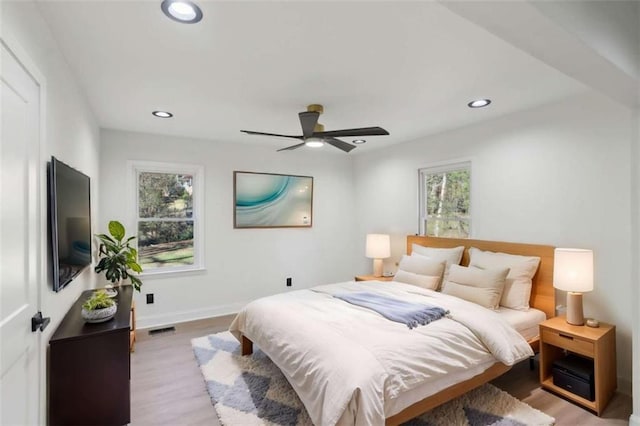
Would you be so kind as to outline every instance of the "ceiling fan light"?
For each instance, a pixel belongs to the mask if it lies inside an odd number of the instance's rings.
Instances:
[[[319,138],[309,138],[305,140],[305,145],[312,148],[318,148],[323,146],[324,144],[323,140]]]

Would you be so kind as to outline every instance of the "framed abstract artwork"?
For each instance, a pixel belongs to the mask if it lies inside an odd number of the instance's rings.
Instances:
[[[296,227],[312,227],[313,190],[313,177],[238,171],[234,171],[234,228],[273,228]]]

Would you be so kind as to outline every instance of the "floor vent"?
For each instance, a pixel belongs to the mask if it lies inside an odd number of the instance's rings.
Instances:
[[[153,336],[175,332],[176,330],[174,326],[170,326],[166,327],[160,328],[149,330],[148,335]]]

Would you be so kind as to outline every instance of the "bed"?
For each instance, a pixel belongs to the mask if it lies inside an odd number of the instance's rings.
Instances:
[[[254,340],[281,370],[301,399],[315,424],[400,424],[491,380],[509,370],[510,365],[528,357],[538,348],[535,320],[510,312],[497,313],[451,296],[417,288],[407,284],[375,281],[362,283],[351,282],[316,287],[312,289],[272,296],[253,302],[240,312],[229,329],[241,342],[243,355],[251,354]],[[474,240],[407,236],[407,254],[411,253],[414,245],[442,248],[465,246],[461,264],[469,265],[469,247],[488,251],[540,257],[540,264],[532,281],[530,306],[548,317],[554,316],[554,293],[552,285],[553,247],[547,246]],[[365,287],[398,299],[421,298],[445,307],[452,313],[451,318],[444,318],[428,325],[409,331],[363,308],[346,306],[335,299],[336,292],[361,291]],[[521,335],[507,323],[521,323]],[[431,335],[435,331],[440,341]],[[510,320],[496,319],[508,316]]]

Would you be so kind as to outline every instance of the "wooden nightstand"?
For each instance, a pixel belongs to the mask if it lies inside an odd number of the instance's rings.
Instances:
[[[393,276],[388,276],[376,277],[373,275],[359,275],[355,276],[355,281],[368,281],[372,280],[385,281],[391,281],[393,280]]]
[[[615,392],[617,384],[615,326],[600,322],[600,327],[594,328],[583,326],[576,326],[568,324],[564,316],[549,319],[540,324],[540,380],[543,388],[554,392],[600,415]],[[552,367],[554,361],[565,356],[566,351],[594,360],[594,377],[595,401],[590,401],[553,384]]]

